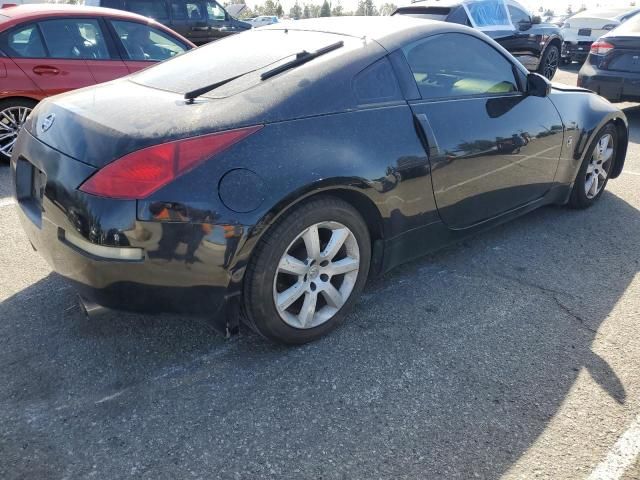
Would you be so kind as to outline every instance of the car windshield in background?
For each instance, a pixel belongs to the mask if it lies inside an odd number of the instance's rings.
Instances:
[[[504,27],[509,29],[513,28],[505,5],[503,0],[483,0],[481,1],[465,3],[463,4],[474,26],[479,29],[488,28],[494,29],[497,27]]]
[[[143,71],[132,78],[135,82],[144,85],[183,94],[194,90],[261,69],[305,50],[309,52],[316,51],[341,40],[348,41],[348,37],[328,33],[288,30],[255,30],[228,37],[195,50]]]

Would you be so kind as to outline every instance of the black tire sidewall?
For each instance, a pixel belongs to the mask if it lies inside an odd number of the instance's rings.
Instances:
[[[555,69],[552,78],[555,77],[561,61],[560,55],[560,51],[557,46],[553,45],[547,46],[547,48],[541,60],[538,72],[539,73],[544,76],[544,71],[546,63],[551,51],[555,49],[557,51],[558,59],[558,64]]]
[[[370,263],[371,251],[370,237],[366,223],[354,208],[342,200],[325,197],[294,208],[286,214],[266,233],[248,267],[243,298],[246,312],[255,330],[269,340],[287,344],[302,344],[318,339],[339,325],[357,300],[367,280]],[[360,253],[360,268],[357,280],[349,298],[338,312],[328,321],[316,327],[308,329],[297,329],[284,322],[278,313],[273,298],[273,280],[280,259],[293,240],[309,226],[325,221],[336,221],[349,228],[357,240]]]
[[[617,131],[614,125],[610,123],[600,129],[589,146],[575,180],[570,202],[571,206],[575,208],[587,208],[595,203],[601,197],[604,192],[608,182],[609,176],[616,159],[618,144],[618,138]],[[607,172],[607,177],[602,187],[596,196],[592,198],[588,198],[584,189],[586,178],[586,172],[592,156],[593,152],[596,147],[597,143],[602,137],[606,133],[610,134],[613,139],[613,149],[612,158],[609,164]]]

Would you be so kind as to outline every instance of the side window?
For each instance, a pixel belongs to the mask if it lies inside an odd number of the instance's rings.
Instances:
[[[508,9],[511,19],[512,23],[516,26],[521,23],[531,23],[531,19],[529,14],[521,9],[517,7],[512,5],[508,5]]]
[[[207,1],[207,11],[209,19],[214,20],[220,20],[225,21],[226,17],[224,9],[217,3],[214,1]]]
[[[178,0],[179,1],[171,1],[170,5],[171,11],[171,16],[173,20],[187,20],[187,13],[186,2],[183,0],[182,1]]]
[[[432,36],[407,46],[403,50],[413,74],[422,97],[426,99],[487,95],[509,94],[518,91],[512,64],[496,50],[482,40],[467,34],[451,33]]]
[[[127,0],[127,6],[129,11],[158,20],[168,20],[169,17],[166,4],[163,0]]]
[[[0,49],[11,57],[24,58],[43,58],[47,57],[46,51],[39,31],[35,23],[30,25],[22,26],[3,34],[0,38]]]
[[[468,15],[472,22],[475,28],[487,30],[494,29],[497,27],[510,27],[511,25],[509,18],[508,13],[503,0],[484,0],[480,1],[474,1],[462,4],[466,10]]]
[[[43,21],[39,23],[50,58],[67,59],[109,59],[110,57],[102,31],[96,19],[64,19]]]
[[[134,22],[116,20],[112,20],[111,22],[126,51],[129,60],[140,61],[162,61],[188,50],[186,46],[174,39],[164,32],[150,26]]]
[[[447,21],[451,23],[456,23],[468,26],[471,26],[471,23],[467,15],[466,10],[462,7],[458,7],[451,12],[447,18]]]

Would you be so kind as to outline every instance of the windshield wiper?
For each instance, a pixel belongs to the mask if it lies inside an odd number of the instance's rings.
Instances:
[[[312,52],[304,50],[296,54],[296,57],[292,60],[272,69],[262,73],[261,76],[261,80],[265,80],[288,70],[303,64],[316,58],[344,46],[344,41],[340,41]]]
[[[303,51],[296,54],[294,59],[279,66],[265,72],[261,74],[261,80],[265,80],[294,67],[298,66],[341,47],[344,45],[344,41],[340,41],[312,52]],[[199,97],[239,78],[255,71],[253,70],[217,82],[185,93],[184,98],[189,104],[193,103],[195,98]]]
[[[243,76],[247,74],[245,73],[223,80],[217,82],[185,93],[183,98],[189,103],[193,103],[194,99],[206,93],[208,93]]]

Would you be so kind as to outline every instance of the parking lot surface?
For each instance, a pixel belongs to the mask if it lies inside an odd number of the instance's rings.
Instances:
[[[345,326],[316,343],[297,348],[276,347],[246,331],[226,341],[204,320],[165,315],[153,316],[113,313],[89,321],[80,313],[73,290],[32,250],[20,227],[10,196],[9,167],[0,167],[0,479],[124,478],[165,479],[188,478],[334,478],[507,479],[640,478],[640,329],[640,112],[625,104],[631,125],[631,143],[624,174],[609,184],[599,204],[583,212],[557,207],[546,208],[398,269],[370,283]],[[575,68],[560,73],[557,80],[575,84]]]

